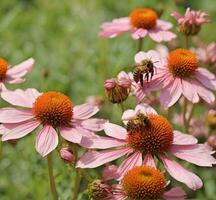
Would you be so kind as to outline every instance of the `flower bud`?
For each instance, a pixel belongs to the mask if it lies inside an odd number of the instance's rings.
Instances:
[[[210,110],[208,113],[207,118],[207,122],[210,127],[210,128],[215,129],[216,129],[216,111],[214,110]]]
[[[72,151],[69,147],[63,147],[65,148],[61,148],[59,152],[60,158],[67,164],[71,164],[75,163],[75,157]]]
[[[211,146],[215,151],[216,149],[216,134],[214,135],[209,136],[208,140],[207,141],[210,147]]]

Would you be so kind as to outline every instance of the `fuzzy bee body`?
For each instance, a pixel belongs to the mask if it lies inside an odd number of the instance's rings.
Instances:
[[[138,83],[140,81],[141,86],[143,87],[143,76],[147,81],[148,82],[150,78],[151,80],[154,74],[154,65],[152,61],[148,59],[145,60],[143,60],[142,63],[137,64],[135,65],[135,69],[133,73],[133,77],[135,82]],[[145,74],[145,78],[144,76]]]

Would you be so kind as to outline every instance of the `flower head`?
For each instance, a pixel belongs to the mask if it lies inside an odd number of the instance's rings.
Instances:
[[[40,93],[34,89],[21,90],[19,89],[14,91],[8,91],[2,92],[1,97],[6,101],[14,106],[24,107],[22,108],[4,108],[0,109],[0,126],[2,137],[2,141],[21,138],[30,133],[42,124],[42,127],[36,137],[35,149],[44,157],[58,146],[58,137],[57,130],[60,134],[65,140],[82,145],[83,141],[92,137],[97,137],[93,132],[102,130],[105,120],[94,118],[88,119],[98,112],[98,108],[89,104],[85,104],[74,106],[69,98],[60,92],[51,91],[43,93]]]
[[[104,128],[105,133],[111,137],[104,137],[93,139],[91,144],[89,144],[88,148],[103,149],[107,149],[100,151],[92,151],[88,152],[81,157],[77,164],[77,167],[84,168],[93,168],[114,160],[126,155],[128,157],[119,165],[117,172],[121,180],[126,172],[136,166],[147,165],[155,166],[154,160],[154,156],[158,157],[170,175],[177,180],[186,184],[190,188],[195,190],[203,186],[200,178],[192,172],[187,170],[175,161],[168,157],[171,154],[179,158],[200,166],[211,166],[216,163],[216,160],[211,155],[213,152],[209,146],[202,144],[197,144],[197,139],[190,135],[184,134],[179,131],[173,129],[170,123],[162,116],[158,115],[154,109],[144,104],[136,106],[135,110],[128,110],[124,112],[122,117],[123,121],[126,125],[127,129],[111,123],[107,122]]]
[[[202,24],[209,23],[209,21],[208,14],[204,12],[191,10],[192,9],[188,8],[187,9],[184,15],[185,16],[182,16],[177,12],[176,11],[171,14],[177,21],[179,26],[180,31],[186,35],[196,35],[200,30]]]
[[[173,26],[169,23],[159,19],[157,13],[153,10],[149,8],[138,8],[134,10],[133,10],[128,17],[120,18],[119,19],[115,19],[111,22],[107,22],[102,24],[101,28],[102,30],[99,35],[102,37],[108,38],[112,38],[126,32],[131,31],[132,38],[135,39],[143,38],[149,34],[150,38],[157,42],[168,41],[169,41],[175,38],[176,36],[175,34],[169,31],[172,27]]]
[[[4,59],[2,58],[0,58],[0,92],[6,90],[5,84],[16,84],[21,83],[25,81],[24,77],[26,74],[32,70],[34,63],[35,62],[33,58],[28,59],[17,65],[13,67]]]

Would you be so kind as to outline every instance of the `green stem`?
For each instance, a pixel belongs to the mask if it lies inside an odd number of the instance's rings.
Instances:
[[[78,198],[80,187],[81,177],[79,171],[80,170],[76,168],[76,173],[75,182],[74,191],[73,195],[72,200],[77,200]]]
[[[187,125],[188,129],[190,125],[190,122],[192,118],[194,112],[195,106],[195,104],[192,104],[192,107],[187,120]]]
[[[137,52],[138,52],[142,50],[143,38],[139,38],[138,40],[137,47]]]
[[[122,113],[124,113],[124,106],[122,101],[120,104],[120,105]]]
[[[189,47],[189,36],[186,35],[185,38],[185,46],[187,50]]]
[[[187,100],[188,99],[184,98],[183,109],[183,118],[184,132],[187,133],[188,131],[188,124],[186,116],[187,112]]]
[[[92,182],[93,180],[91,176],[87,173],[85,169],[80,169],[80,171],[83,176],[88,182]]]
[[[53,197],[54,200],[58,200],[58,194],[56,188],[54,177],[53,172],[52,156],[52,155],[50,152],[47,156],[48,173],[49,175],[50,187]]]

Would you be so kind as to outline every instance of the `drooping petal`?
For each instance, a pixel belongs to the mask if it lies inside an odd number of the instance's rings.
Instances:
[[[20,110],[13,108],[4,108],[0,109],[0,123],[17,123],[21,122],[26,121],[33,118],[34,116],[32,115],[32,111],[29,109],[24,110]]]
[[[132,38],[136,40],[140,38],[144,38],[147,34],[148,33],[146,29],[140,28],[138,29],[133,29],[131,34]]]
[[[122,120],[124,124],[127,124],[128,120],[129,120],[136,116],[136,114],[135,110],[129,109],[125,111],[124,112],[122,116]]]
[[[28,122],[23,122],[12,124],[2,124],[2,128],[1,129],[3,135],[2,136],[2,141],[10,140],[14,139],[18,139],[25,136],[30,133],[40,125],[40,122],[36,121],[26,121]]]
[[[105,123],[104,127],[104,131],[106,135],[122,140],[126,140],[127,136],[127,132],[126,129],[118,125],[112,123],[106,122],[108,123]]]
[[[175,161],[170,159],[163,155],[160,155],[160,159],[161,159],[166,169],[171,176],[177,180],[185,184],[190,188],[193,190],[196,190],[202,187],[203,185],[202,180],[196,175],[190,171],[184,168],[179,164]]]
[[[143,162],[143,166],[144,165],[150,166],[156,168],[156,165],[152,156],[149,152],[145,157]]]
[[[117,173],[120,175],[119,180],[122,179],[126,172],[131,169],[137,166],[141,166],[142,164],[142,153],[138,152],[133,153],[130,157],[129,157],[124,160],[118,168]]]
[[[44,157],[56,148],[58,144],[58,135],[56,131],[52,126],[46,125],[45,125],[37,135],[36,138],[35,147],[37,151],[40,155]]]
[[[141,113],[146,115],[147,114],[157,114],[156,110],[155,110],[150,106],[144,103],[140,103],[142,104],[137,105],[135,109],[136,114]]]
[[[136,63],[140,63],[144,60],[147,59],[147,53],[143,51],[141,51],[137,53],[134,58]]]
[[[193,136],[188,134],[185,134],[179,131],[175,130],[173,131],[174,135],[173,144],[178,145],[184,145],[197,144],[198,140]]]
[[[102,180],[107,181],[113,179],[117,179],[119,176],[117,172],[118,168],[116,165],[110,165],[106,166],[103,170],[102,175]]]
[[[96,106],[94,106],[90,104],[84,104],[80,105],[74,106],[73,111],[73,118],[76,119],[87,119],[96,114],[99,110],[100,109]]]
[[[75,167],[82,168],[94,168],[100,166],[104,164],[112,161],[121,157],[125,155],[133,152],[133,149],[129,148],[131,147],[127,147],[125,148],[124,148],[100,151],[101,152],[94,151],[90,151],[84,154],[77,163],[77,166]]]
[[[173,188],[168,191],[164,193],[163,197],[167,200],[181,200],[186,199],[186,194],[184,190],[180,187],[175,187]]]
[[[60,135],[66,140],[73,143],[78,143],[78,144],[80,143],[82,138],[82,133],[81,135],[80,131],[75,128],[64,127],[60,127]]]
[[[15,106],[19,106],[23,107],[32,108],[33,104],[38,96],[41,95],[36,89],[30,88],[26,90],[22,90],[18,89],[14,91],[5,91],[1,93],[1,97],[6,101],[11,104]]]
[[[174,26],[170,23],[159,19],[157,21],[157,27],[158,27],[162,30],[168,30],[172,28]]]
[[[187,161],[191,163],[195,164],[199,166],[203,166],[210,167],[214,164],[216,164],[216,160],[212,155],[211,157],[212,151],[207,145],[201,144],[195,144],[193,145],[173,145],[170,149],[169,151],[174,155],[179,158]]]
[[[104,129],[104,125],[107,120],[94,118],[90,118],[92,119],[87,119],[80,122],[80,125],[84,128],[91,131],[100,131]]]
[[[160,28],[157,27],[153,29],[148,31],[148,34],[152,40],[153,40],[160,43],[160,42],[164,41],[168,42],[166,41],[170,41],[176,38],[176,35],[173,33],[169,31],[160,29]]]

